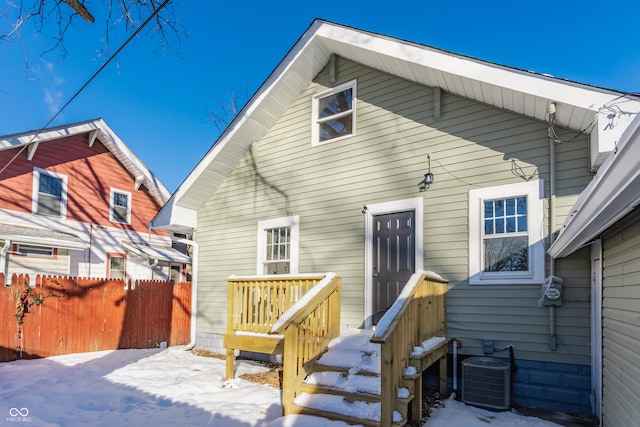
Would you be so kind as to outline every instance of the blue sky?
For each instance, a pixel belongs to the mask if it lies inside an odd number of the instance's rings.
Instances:
[[[190,34],[177,47],[177,54],[158,53],[157,39],[146,30],[121,53],[52,124],[57,125],[101,117],[172,192],[176,189],[215,141],[220,133],[207,117],[206,110],[231,98],[232,93],[252,95],[316,17],[506,65],[627,92],[640,92],[640,36],[632,23],[640,11],[640,2],[629,0],[608,3],[591,0],[569,0],[552,2],[520,0],[502,1],[459,0],[454,2],[413,1],[285,2],[226,2],[173,0],[175,14]],[[29,60],[26,76],[23,47],[17,42],[0,41],[0,136],[41,128],[103,63],[97,54],[103,46],[103,24],[96,15],[96,25],[78,20],[67,37],[67,55],[63,58],[56,52],[41,55],[53,42],[29,26],[22,32]],[[125,36],[114,33],[110,43],[114,51]],[[0,33],[6,33],[6,22],[0,20]],[[103,2],[94,1],[88,2],[98,8]]]

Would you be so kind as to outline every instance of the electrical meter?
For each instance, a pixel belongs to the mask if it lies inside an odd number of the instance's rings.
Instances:
[[[543,286],[542,293],[543,291],[542,305],[547,306],[562,306],[562,279],[554,276],[549,278],[547,282]]]

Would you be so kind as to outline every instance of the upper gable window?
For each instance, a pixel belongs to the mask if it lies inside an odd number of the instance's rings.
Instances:
[[[130,223],[131,211],[131,193],[115,189],[112,188],[110,192],[110,221],[128,224]]]
[[[470,276],[469,280],[471,284],[509,284],[542,283],[544,272],[543,213],[542,180],[471,190],[469,194],[470,265]]]
[[[38,168],[34,168],[33,181],[33,191],[32,198],[33,202],[32,209],[32,213],[56,217],[66,217],[67,193],[67,176]]]
[[[356,89],[356,81],[354,80],[314,96],[312,108],[313,121],[312,126],[312,144],[316,145],[332,141],[351,136],[355,134],[355,111]]]

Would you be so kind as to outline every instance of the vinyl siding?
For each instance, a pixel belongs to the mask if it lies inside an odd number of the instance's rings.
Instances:
[[[32,213],[33,171],[35,167],[67,176],[68,180],[67,213],[65,220],[74,221],[148,233],[148,222],[154,217],[161,205],[155,200],[143,185],[137,192],[135,188],[135,179],[98,140],[90,147],[86,136],[79,135],[39,144],[32,162],[28,161],[26,149],[8,167],[0,181],[0,209],[25,213]],[[111,188],[131,193],[131,224],[126,224],[109,221],[110,193]],[[0,162],[5,165],[15,156],[19,149],[0,151]],[[151,230],[153,234],[168,235],[165,231]]]
[[[338,85],[357,78],[356,135],[338,141],[311,147],[311,97],[330,87],[326,70],[302,93],[264,137],[253,144],[251,151],[199,212],[196,237],[201,247],[201,258],[198,332],[224,333],[227,290],[223,280],[231,274],[256,274],[257,221],[292,215],[300,215],[299,272],[334,272],[343,277],[342,322],[344,327],[359,327],[364,321],[365,206],[369,204],[424,197],[424,266],[450,280],[447,326],[449,336],[462,338],[464,354],[480,354],[482,339],[495,339],[497,346],[514,345],[517,357],[568,363],[589,364],[589,255],[583,251],[557,264],[557,275],[566,274],[564,305],[557,310],[558,350],[548,351],[548,309],[537,307],[541,286],[468,286],[468,193],[470,189],[520,182],[531,177],[541,177],[549,193],[549,146],[546,124],[449,94],[442,93],[440,119],[433,118],[433,90],[338,57]],[[557,225],[561,224],[577,195],[589,183],[587,140],[582,137],[570,143],[556,145],[558,174],[563,180],[557,184]],[[424,193],[418,192],[417,185],[427,171],[427,154],[430,158],[434,182]],[[559,130],[560,135],[569,139],[575,133]]]
[[[97,277],[105,277],[107,252],[125,253],[122,240],[147,241],[153,244],[171,245],[168,232],[161,230],[149,230],[148,223],[155,215],[160,206],[144,185],[135,191],[135,179],[103,144],[96,140],[91,147],[85,134],[40,143],[32,160],[28,161],[26,149],[10,162],[21,148],[0,151],[0,162],[8,165],[0,180],[0,222],[23,227],[32,227],[70,233],[77,236],[88,245],[84,250],[58,250],[58,259],[50,259],[9,256],[8,273],[39,273]],[[66,219],[32,213],[33,170],[37,168],[66,175],[68,183],[67,212]],[[109,221],[110,188],[131,192],[131,224],[125,224]],[[146,259],[131,256],[128,262],[128,277],[138,279],[151,279],[151,270]]]
[[[636,222],[618,231],[604,240],[603,245],[603,408],[603,427],[640,426],[640,409],[637,404],[637,397],[640,393],[640,360],[637,356],[640,352],[640,274],[640,222]]]
[[[40,274],[63,275],[69,275],[69,270],[70,260],[69,250],[63,249],[57,249],[55,256],[50,258],[34,256],[22,256],[12,253],[9,254],[8,263],[9,272],[18,271],[23,274],[35,275]]]

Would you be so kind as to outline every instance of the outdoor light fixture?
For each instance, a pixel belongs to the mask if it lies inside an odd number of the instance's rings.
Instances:
[[[428,170],[423,179],[418,185],[418,188],[420,192],[424,192],[433,182],[433,175],[430,170],[431,169],[430,160],[430,155],[427,156],[428,160]]]

